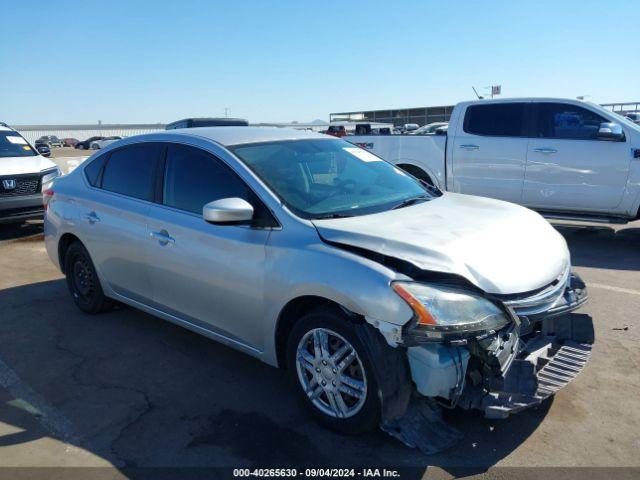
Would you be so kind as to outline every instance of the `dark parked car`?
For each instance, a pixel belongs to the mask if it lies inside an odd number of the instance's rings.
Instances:
[[[51,151],[49,147],[45,145],[38,145],[36,148],[37,151],[41,156],[46,157],[50,157],[51,155]]]
[[[347,135],[347,132],[344,126],[340,125],[336,125],[338,126],[329,126],[326,132],[324,132],[328,135],[329,135],[341,138]]]
[[[62,147],[63,145],[61,140],[57,136],[52,135],[48,136],[42,136],[34,142],[36,147],[43,145],[50,148],[55,147]]]
[[[104,136],[93,136],[83,141],[79,141],[75,144],[75,148],[77,149],[84,150],[88,150],[90,147],[91,143],[97,140],[101,140],[105,138]]]
[[[63,146],[68,147],[75,147],[79,140],[75,138],[65,138],[62,140]]]
[[[207,127],[216,126],[247,126],[249,125],[247,120],[238,118],[228,118],[188,118],[173,122],[166,125],[166,130],[185,128]]]

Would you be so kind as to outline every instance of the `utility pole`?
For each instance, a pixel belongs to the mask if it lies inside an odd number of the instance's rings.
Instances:
[[[224,109],[225,114],[225,118],[228,118],[228,113],[229,109],[230,108],[226,107]]]

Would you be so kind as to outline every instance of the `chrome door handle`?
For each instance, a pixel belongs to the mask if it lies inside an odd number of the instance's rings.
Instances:
[[[167,231],[165,230],[160,230],[162,231],[154,232],[150,232],[150,237],[156,240],[162,245],[164,246],[170,243],[173,244],[175,243],[175,239],[169,235]]]
[[[85,215],[85,219],[91,224],[93,224],[100,221],[100,219],[98,215],[97,215],[95,211],[93,211]]]
[[[557,150],[552,148],[534,148],[534,152],[545,154],[550,154],[557,153]]]
[[[460,148],[467,150],[478,150],[479,148],[479,146],[478,145],[470,144],[463,144],[465,145],[460,145]]]

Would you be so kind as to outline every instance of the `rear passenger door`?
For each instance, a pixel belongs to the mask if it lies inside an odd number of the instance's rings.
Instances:
[[[185,322],[213,333],[218,339],[238,345],[261,349],[263,341],[262,317],[264,313],[264,296],[265,245],[270,232],[269,228],[258,228],[251,225],[216,225],[208,223],[202,218],[203,206],[211,201],[233,197],[243,198],[253,205],[257,216],[270,214],[241,178],[223,162],[204,150],[188,145],[168,144],[160,202],[150,208],[146,247],[149,274],[153,288],[156,308]]]
[[[453,137],[452,163],[453,191],[461,193],[484,196],[519,203],[522,196],[528,140],[529,102],[492,103],[469,105],[464,113],[464,119],[459,124]]]
[[[91,195],[84,199],[79,200],[80,212],[79,225],[82,239],[87,247],[103,281],[115,292],[128,298],[145,303],[151,299],[151,290],[145,266],[145,249],[148,245],[146,238],[147,216],[153,199],[156,181],[156,174],[163,147],[160,143],[142,143],[122,147],[98,158],[90,163],[85,169],[87,179],[93,188]]]

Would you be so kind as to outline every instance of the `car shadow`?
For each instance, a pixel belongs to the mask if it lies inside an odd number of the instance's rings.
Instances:
[[[615,228],[611,226],[584,226],[562,225],[553,225],[565,238],[569,246],[573,266],[621,270],[640,270],[640,227],[633,226],[625,228]]]
[[[6,224],[0,223],[0,242],[8,240],[15,240],[43,233],[43,226],[44,222],[41,220],[28,220],[30,221],[19,223],[10,223]]]
[[[196,468],[225,467],[317,467],[324,466],[409,468],[402,476],[419,479],[429,466],[440,466],[455,476],[483,472],[511,453],[535,431],[549,411],[550,400],[539,407],[500,421],[484,419],[480,413],[458,410],[445,411],[445,418],[465,435],[456,447],[428,457],[378,430],[366,436],[341,436],[317,426],[294,398],[294,391],[286,373],[216,342],[131,308],[123,307],[108,313],[92,316],[77,311],[69,296],[63,279],[0,290],[0,360],[16,379],[8,390],[15,396],[26,395],[35,410],[48,412],[48,431],[16,417],[14,407],[4,402],[0,405],[0,422],[23,429],[23,434],[0,437],[0,446],[20,444],[45,435],[70,443],[101,457],[133,477],[136,469],[152,467]]]

